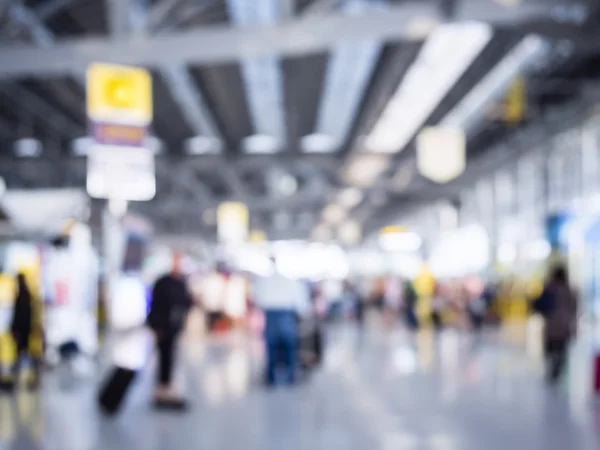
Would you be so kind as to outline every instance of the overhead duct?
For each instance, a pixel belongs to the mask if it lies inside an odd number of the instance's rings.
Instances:
[[[285,126],[284,122],[281,67],[279,57],[266,57],[259,59],[243,60],[242,65],[242,75],[246,88],[245,92],[251,115],[256,136],[251,137],[271,138],[276,143],[277,150],[283,146],[285,138]],[[278,0],[227,0],[228,9],[234,24],[240,26],[273,25],[280,17],[279,4]],[[244,143],[244,149],[251,153],[256,152],[252,145],[257,139],[250,139]]]
[[[342,145],[356,116],[359,106],[372,75],[382,49],[381,41],[369,39],[362,41],[339,45],[331,55],[326,73],[324,89],[320,104],[318,117],[314,136],[328,137],[328,147],[324,148],[313,143],[314,139],[303,140],[303,151],[311,152],[335,151]],[[364,0],[349,0],[345,5],[344,10],[350,15],[359,15],[363,12],[372,8],[372,3]]]

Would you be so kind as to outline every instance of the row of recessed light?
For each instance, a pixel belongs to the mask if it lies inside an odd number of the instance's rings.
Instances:
[[[206,136],[196,136],[185,140],[184,149],[187,154],[194,155],[202,155],[219,154],[223,149],[223,142],[217,138]],[[253,135],[244,139],[242,143],[242,150],[249,154],[272,154],[281,151],[281,145],[276,138],[266,135]],[[337,150],[337,146],[332,137],[324,134],[312,134],[301,138],[301,150],[306,153],[329,153]],[[42,142],[33,138],[23,138],[15,141],[14,148],[15,155],[22,158],[40,156],[43,150]],[[78,156],[86,156],[94,140],[90,137],[82,137],[74,140],[72,146],[73,153]],[[146,145],[156,154],[163,152],[163,143],[159,138],[149,137]]]

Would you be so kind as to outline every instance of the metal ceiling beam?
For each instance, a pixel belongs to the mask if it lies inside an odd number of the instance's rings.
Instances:
[[[49,19],[57,14],[61,11],[75,3],[81,0],[47,0],[37,7],[34,10],[37,17],[41,20],[45,20]]]
[[[185,119],[196,135],[202,135],[222,139],[222,136],[213,117],[210,109],[207,105],[202,94],[199,89],[196,89],[185,66],[181,65],[173,65],[163,69],[161,72],[165,78],[170,89],[174,97],[181,108]]]
[[[303,9],[301,14],[304,18],[312,15],[319,15],[329,13],[336,9],[342,4],[342,0],[315,0]]]
[[[0,76],[4,77],[56,73],[68,73],[83,70],[90,62],[99,61],[157,67],[167,64],[193,63],[203,64],[264,57],[284,54],[289,56],[304,55],[320,51],[326,51],[343,43],[368,39],[394,41],[412,38],[410,25],[416,20],[428,19],[444,21],[436,4],[420,1],[391,6],[385,11],[377,11],[358,17],[336,14],[324,17],[313,17],[266,26],[235,28],[228,26],[207,27],[176,33],[164,34],[142,39],[138,36],[116,42],[112,39],[102,38],[90,38],[62,42],[47,50],[25,45],[15,45],[0,49]],[[477,20],[499,25],[512,25],[530,20],[550,17],[552,9],[545,5],[523,3],[517,6],[509,7],[488,1],[474,0],[463,0],[463,7],[456,13],[456,20]],[[587,38],[585,43],[597,47],[598,43],[590,43]]]
[[[114,38],[128,35],[131,30],[132,18],[134,2],[136,0],[105,0],[106,5],[107,21],[110,35]]]

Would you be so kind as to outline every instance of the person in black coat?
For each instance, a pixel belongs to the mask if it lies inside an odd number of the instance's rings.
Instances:
[[[32,300],[32,296],[27,285],[25,277],[21,272],[17,277],[17,285],[18,289],[11,326],[11,333],[16,346],[17,352],[15,362],[13,366],[13,374],[15,381],[18,376],[21,359],[28,354],[29,341],[32,331],[32,321],[33,317]]]
[[[173,255],[172,271],[158,279],[153,287],[151,308],[147,319],[148,325],[155,333],[159,360],[158,383],[155,395],[155,406],[162,407],[180,409],[187,407],[185,401],[175,394],[172,387],[172,377],[177,339],[184,327],[186,318],[192,303],[181,269],[181,255],[177,253]]]

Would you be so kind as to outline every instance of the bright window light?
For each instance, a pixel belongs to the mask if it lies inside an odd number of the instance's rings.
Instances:
[[[533,261],[542,261],[549,257],[551,253],[551,247],[550,243],[546,240],[540,239],[542,240],[536,240],[526,245],[524,249],[524,255],[526,259]]]
[[[509,244],[502,244],[498,247],[497,258],[499,263],[508,265],[512,264],[516,261],[517,255],[517,249],[515,245]]]
[[[42,144],[39,140],[31,138],[23,138],[15,141],[14,146],[14,151],[17,156],[23,158],[30,158],[39,156],[42,152]]]
[[[429,36],[416,60],[409,70],[365,142],[367,151],[382,153],[395,153],[403,150],[432,112],[485,47],[492,37],[493,31],[489,25],[480,23],[453,23],[438,27]]]
[[[382,250],[389,252],[412,252],[417,251],[421,248],[422,241],[421,237],[417,234],[413,232],[401,232],[399,233],[384,233],[379,235],[379,245]]]
[[[364,196],[363,192],[358,188],[353,187],[349,187],[344,189],[340,191],[337,198],[339,204],[348,209],[351,209],[355,207],[363,200]]]
[[[319,133],[315,133],[303,137],[301,140],[301,148],[303,152],[308,153],[332,153],[338,149],[338,145],[335,139],[331,136],[327,134]]]
[[[258,134],[247,137],[243,140],[243,149],[246,153],[255,154],[270,154],[278,152],[280,149],[280,144],[277,138],[269,135],[262,135]]]
[[[217,154],[221,152],[222,148],[222,143],[220,139],[212,137],[206,136],[195,136],[185,141],[185,150],[187,154],[192,155],[198,155]]]

